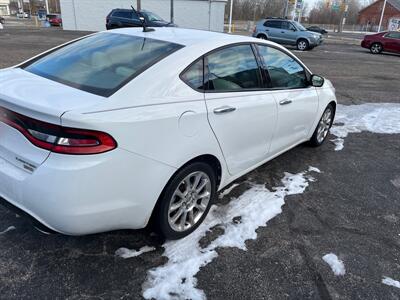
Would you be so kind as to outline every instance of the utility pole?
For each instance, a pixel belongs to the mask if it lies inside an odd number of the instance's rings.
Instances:
[[[45,1],[46,9],[47,14],[50,14],[49,4],[49,0],[47,0]]]
[[[339,9],[340,11],[340,15],[338,27],[338,32],[342,32],[343,30],[343,26],[345,23],[348,7],[347,0],[342,0],[342,2]]]
[[[387,0],[384,1],[384,2],[382,11],[379,24],[378,31],[379,32],[381,31],[382,21],[383,23],[384,14],[386,6]]]
[[[295,21],[297,6],[297,0],[296,0],[294,4],[294,8],[292,16],[292,20]]]
[[[286,3],[284,13],[284,18],[287,18],[288,15],[289,1],[290,0],[286,0]]]
[[[137,11],[140,11],[141,9],[141,0],[137,0]]]
[[[232,31],[232,21],[233,5],[233,0],[230,0],[230,7],[229,22],[228,33],[231,33]]]
[[[174,0],[170,0],[170,22],[173,23],[174,23]]]

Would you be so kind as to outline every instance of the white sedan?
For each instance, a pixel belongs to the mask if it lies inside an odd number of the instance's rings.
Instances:
[[[301,61],[286,49],[274,43],[249,37],[175,28],[159,28],[151,32],[143,32],[137,27],[93,34],[52,49],[12,68],[0,70],[0,199],[27,213],[46,227],[58,232],[71,235],[80,235],[119,229],[137,229],[145,227],[150,221],[154,222],[161,233],[169,239],[181,238],[196,229],[206,216],[217,192],[239,177],[303,142],[317,147],[323,143],[333,122],[336,106],[335,91],[330,81],[313,74]]]

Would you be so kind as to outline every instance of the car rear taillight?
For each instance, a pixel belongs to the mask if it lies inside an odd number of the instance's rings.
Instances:
[[[99,131],[71,128],[64,127],[49,123],[30,118],[4,108],[0,107],[0,121],[14,128],[20,132],[34,145],[40,148],[54,152],[64,154],[86,155],[93,154],[98,154],[110,151],[117,147],[117,143],[109,134]]]

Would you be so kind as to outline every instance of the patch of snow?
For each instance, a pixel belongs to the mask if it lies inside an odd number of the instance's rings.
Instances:
[[[120,249],[116,250],[115,255],[121,257],[125,259],[139,256],[144,253],[150,252],[156,250],[156,248],[155,247],[145,246],[143,247],[137,251],[136,250],[132,250],[125,248],[118,248]]]
[[[400,134],[400,104],[396,103],[366,103],[368,104],[354,105],[347,106],[338,104],[335,119],[335,123],[339,125],[333,125],[330,132],[338,138],[332,141],[336,144],[335,151],[342,150],[344,141],[343,139],[347,137],[349,133],[359,133],[363,131],[367,131],[375,133],[386,134]]]
[[[17,228],[15,226],[11,226],[9,227],[3,231],[0,232],[0,235],[4,234],[12,230],[15,230]]]
[[[333,150],[338,151],[343,150],[344,146],[344,139],[342,138],[338,138],[331,140],[335,145],[335,149]]]
[[[339,260],[337,256],[335,254],[331,253],[325,255],[321,258],[327,263],[328,263],[331,268],[333,272],[336,276],[341,276],[345,275],[345,267],[343,261]]]
[[[384,279],[382,279],[382,283],[386,285],[393,286],[397,288],[400,288],[400,282],[395,280],[388,277],[384,277]]]
[[[391,182],[396,188],[400,188],[400,177],[396,177],[395,179],[391,180]]]
[[[286,173],[282,181],[282,186],[274,188],[272,192],[263,185],[254,185],[240,196],[231,200],[228,204],[220,206],[215,205],[211,208],[207,217],[198,229],[185,238],[175,241],[167,241],[163,246],[165,250],[164,255],[169,259],[166,264],[148,271],[147,281],[143,285],[143,296],[147,299],[157,299],[161,300],[180,299],[205,300],[207,295],[201,290],[196,288],[197,282],[195,275],[205,266],[218,256],[217,248],[226,247],[235,247],[243,250],[247,250],[245,241],[257,238],[257,228],[265,226],[267,222],[282,212],[282,208],[286,196],[303,193],[313,178],[306,171],[296,174]],[[224,233],[218,237],[205,248],[200,247],[199,242],[210,230],[217,226],[223,229]],[[232,221],[240,216],[240,222]]]
[[[220,193],[219,195],[219,199],[221,199],[225,196],[231,193],[231,191],[236,187],[240,185],[237,183],[235,183],[233,184],[228,188],[227,188]]]
[[[316,168],[317,167],[310,166],[308,169],[309,172],[312,172],[321,173],[320,169]]]

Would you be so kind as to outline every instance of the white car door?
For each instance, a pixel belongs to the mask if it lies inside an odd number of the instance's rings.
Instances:
[[[228,166],[229,172],[234,175],[246,170],[266,159],[277,120],[277,108],[275,99],[269,92],[262,89],[262,75],[251,44],[241,44],[223,48],[213,52],[205,57],[205,96],[210,124],[218,140]]]
[[[309,135],[317,114],[319,102],[318,95],[315,88],[309,85],[307,71],[295,58],[279,49],[269,46],[257,45],[258,50],[268,72],[270,79],[272,92],[276,100],[278,107],[278,118],[276,130],[271,146],[270,154],[273,155],[283,151],[306,139]]]

